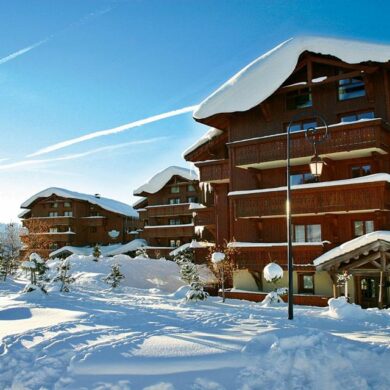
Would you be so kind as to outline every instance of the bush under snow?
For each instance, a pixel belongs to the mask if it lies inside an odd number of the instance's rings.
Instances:
[[[357,319],[362,318],[366,315],[366,311],[363,310],[360,305],[357,305],[352,303],[348,303],[347,299],[343,295],[342,297],[329,299],[328,302],[329,310],[323,314],[330,317],[340,319]]]

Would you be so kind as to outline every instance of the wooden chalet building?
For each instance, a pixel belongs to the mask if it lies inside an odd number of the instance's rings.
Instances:
[[[209,207],[197,211],[195,222],[210,231],[219,246],[226,240],[238,251],[235,257],[238,268],[234,274],[232,297],[261,300],[265,293],[275,287],[264,280],[262,270],[267,263],[274,260],[287,270],[286,195],[286,132],[291,120],[300,113],[300,119],[291,124],[291,151],[292,217],[295,303],[326,305],[328,297],[340,295],[344,291],[337,286],[337,275],[346,271],[353,276],[349,282],[349,298],[364,307],[389,305],[390,301],[390,241],[385,231],[390,230],[390,123],[390,46],[361,42],[322,38],[301,37],[287,41],[253,62],[202,102],[194,114],[195,120],[211,127],[204,137],[184,153],[186,160],[194,162],[200,171],[200,181],[212,191]],[[326,163],[318,182],[310,172],[308,164],[313,155],[313,147],[305,138],[305,129],[315,127],[319,133],[325,129],[312,109],[319,111],[329,127],[329,135],[326,141],[317,146],[318,154]],[[278,286],[287,286],[287,272]]]
[[[147,241],[148,245],[147,249],[150,256],[168,256],[172,250],[185,244],[190,243],[196,237],[194,227],[193,218],[194,208],[200,207],[198,204],[201,196],[197,172],[189,169],[175,166],[171,166],[159,172],[155,175],[147,182],[134,191],[134,195],[143,197],[132,206],[138,211],[142,227],[142,231],[139,236]]]
[[[23,226],[28,229],[21,241],[32,243],[36,242],[39,248],[27,248],[28,252],[35,251],[46,257],[50,252],[66,246],[77,247],[126,243],[136,238],[139,225],[138,212],[131,206],[115,200],[101,197],[99,194],[91,195],[76,192],[65,189],[52,187],[44,190],[32,196],[21,205],[24,210],[19,216],[22,220]]]

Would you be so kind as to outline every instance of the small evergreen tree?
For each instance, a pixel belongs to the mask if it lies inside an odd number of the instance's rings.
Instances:
[[[8,264],[7,259],[3,254],[2,248],[0,243],[0,279],[3,279],[1,280],[6,281],[6,276],[7,278],[9,268]]]
[[[101,252],[100,248],[98,244],[97,243],[94,247],[93,252],[93,258],[94,256],[93,260],[97,262],[101,256]]]
[[[42,264],[43,260],[36,253],[32,253],[29,258],[29,261],[25,261],[21,264],[22,268],[26,270],[30,275],[30,282],[24,287],[23,291],[24,293],[28,292],[32,292],[36,290],[40,290],[46,294],[47,292],[41,278],[38,282],[37,274],[43,270]],[[44,275],[46,271],[44,269],[40,276]]]
[[[39,281],[48,280],[44,277],[49,268],[47,266],[44,260],[36,253],[31,253],[29,257],[30,261],[35,263],[35,271],[38,282]]]
[[[119,286],[121,280],[125,278],[125,276],[121,273],[120,268],[120,264],[113,264],[111,267],[111,273],[103,280],[107,283],[111,285],[111,288],[115,288]]]
[[[61,282],[61,286],[60,291],[63,292],[70,292],[69,285],[75,281],[75,278],[69,273],[71,268],[70,262],[69,259],[63,259],[57,268],[57,275],[54,279],[53,281],[55,282],[57,281]]]
[[[143,258],[144,258],[148,259],[149,257],[149,256],[145,247],[141,247],[136,250],[136,257]]]
[[[193,262],[194,257],[193,252],[189,247],[175,255],[174,259],[180,268],[180,272],[181,278],[184,282],[190,286],[190,290],[186,293],[186,301],[195,301],[204,300],[208,298],[208,293],[203,290],[204,287],[202,282],[200,280],[199,274],[196,266]]]

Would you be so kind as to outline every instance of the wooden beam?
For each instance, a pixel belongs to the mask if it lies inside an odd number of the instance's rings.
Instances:
[[[338,68],[353,69],[357,69],[362,70],[368,73],[371,73],[378,69],[378,66],[374,65],[351,64],[338,60],[322,57],[314,55],[309,55],[307,60],[311,59],[310,60],[315,63],[319,63],[327,65],[334,66]]]
[[[361,259],[357,261],[352,262],[349,264],[343,267],[340,267],[340,271],[346,271],[350,270],[354,268],[357,268],[364,264],[368,263],[381,257],[381,253],[380,252],[376,252]]]

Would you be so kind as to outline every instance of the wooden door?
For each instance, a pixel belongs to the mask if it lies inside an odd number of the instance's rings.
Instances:
[[[357,278],[358,285],[357,286],[358,299],[358,303],[364,308],[378,307],[379,287],[379,277],[369,275],[371,276],[361,276]]]

